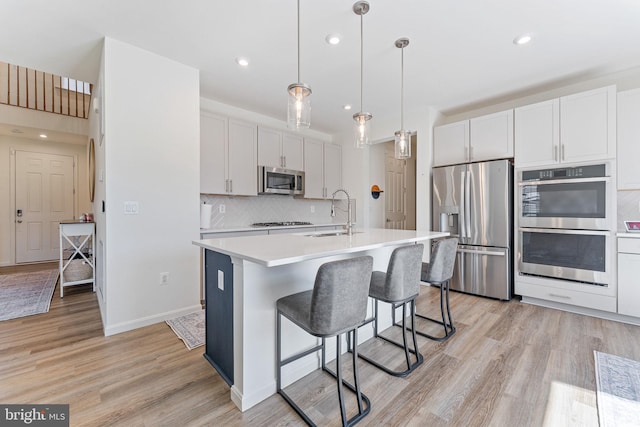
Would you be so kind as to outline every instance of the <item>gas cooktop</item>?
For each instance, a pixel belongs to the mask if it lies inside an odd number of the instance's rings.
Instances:
[[[283,222],[271,222],[253,223],[252,226],[255,227],[266,227],[287,226],[294,226],[313,225],[312,223],[303,221],[285,221]]]

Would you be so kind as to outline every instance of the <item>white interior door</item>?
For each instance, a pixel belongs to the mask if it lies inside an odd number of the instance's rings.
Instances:
[[[16,263],[22,263],[55,260],[59,257],[59,221],[74,218],[74,161],[72,156],[16,151],[15,208],[15,221]]]
[[[392,229],[405,229],[406,223],[406,161],[395,159],[393,142],[385,146],[385,217],[385,228]]]

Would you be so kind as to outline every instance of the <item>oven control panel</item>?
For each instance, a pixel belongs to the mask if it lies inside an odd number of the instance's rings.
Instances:
[[[524,171],[522,173],[522,181],[532,181],[547,180],[568,179],[602,177],[606,176],[606,164],[600,164],[598,165],[592,165],[576,167],[560,168],[538,170]]]

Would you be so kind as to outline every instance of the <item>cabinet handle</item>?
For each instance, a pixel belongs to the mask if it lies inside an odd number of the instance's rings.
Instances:
[[[565,159],[565,146],[563,143],[561,146],[561,160],[564,161]]]
[[[232,193],[233,191],[233,185],[232,187],[233,181],[231,180],[229,180],[229,192]]]
[[[225,192],[226,192],[230,191],[228,189],[228,179],[225,179]]]
[[[286,156],[283,155],[282,157],[283,161],[283,167],[287,168],[286,167]]]
[[[553,157],[554,161],[558,161],[558,146],[559,145],[555,144],[553,146]]]

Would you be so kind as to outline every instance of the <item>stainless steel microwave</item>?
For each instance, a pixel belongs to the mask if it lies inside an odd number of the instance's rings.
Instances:
[[[258,166],[258,193],[263,194],[300,195],[304,195],[304,190],[305,172],[293,170],[264,166]]]

